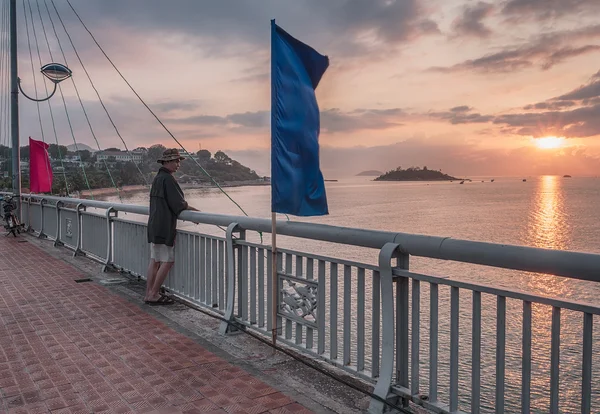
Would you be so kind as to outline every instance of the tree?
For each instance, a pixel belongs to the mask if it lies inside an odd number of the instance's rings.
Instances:
[[[217,163],[227,163],[231,162],[231,158],[228,156],[222,151],[218,151],[214,154],[214,158]]]
[[[150,162],[154,162],[161,157],[163,153],[166,149],[166,147],[160,144],[156,144],[148,148],[148,158]]]
[[[198,157],[198,161],[202,164],[206,164],[210,160],[212,155],[210,151],[203,149],[205,150],[200,150],[196,153]]]
[[[49,156],[55,159],[57,159],[64,158],[68,152],[68,151],[67,147],[62,145],[50,144],[48,150]]]
[[[23,161],[23,159],[27,159],[27,161],[30,157],[30,149],[28,145],[26,146],[24,146],[20,147],[20,157]]]
[[[83,162],[89,162],[91,159],[92,158],[91,153],[89,150],[80,150],[79,152],[80,160]]]
[[[112,148],[105,149],[105,151],[120,152],[122,151],[118,148],[110,147]]]

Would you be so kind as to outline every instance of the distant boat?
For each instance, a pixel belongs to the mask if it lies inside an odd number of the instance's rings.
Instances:
[[[567,174],[567,175],[562,176],[565,178],[572,178],[572,176]]]
[[[338,180],[336,179],[324,179],[325,182],[338,182]]]
[[[496,180],[492,179],[491,178],[491,182],[494,182]]]
[[[525,182],[528,180],[524,179],[521,181]]]
[[[460,184],[464,184],[465,181],[464,180],[460,182]]]

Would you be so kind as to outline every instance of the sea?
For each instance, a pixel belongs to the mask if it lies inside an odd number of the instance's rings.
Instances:
[[[600,178],[585,177],[540,176],[536,177],[492,177],[472,177],[470,182],[376,182],[370,177],[352,177],[326,183],[329,212],[327,216],[301,218],[278,215],[278,220],[290,220],[357,228],[448,237],[459,239],[593,253],[600,253]],[[544,296],[600,305],[600,284],[554,276],[423,258],[410,258],[411,271],[524,291]],[[581,313],[563,310],[561,314],[560,403],[562,413],[580,412],[582,328],[583,320]],[[552,308],[534,304],[533,311],[532,412],[549,413],[550,365],[550,329]],[[506,412],[520,412],[521,381],[522,301],[507,299],[506,381]],[[482,412],[494,412],[495,376],[496,298],[483,294],[482,372]],[[291,249],[371,264],[377,264],[378,250],[278,236],[278,246]],[[470,292],[461,292],[460,354],[460,409],[469,412],[471,384],[471,296]],[[222,189],[250,216],[270,219],[270,186],[243,186]],[[221,190],[214,188],[184,190],[186,198],[191,205],[205,212],[233,215],[245,215]],[[447,399],[449,379],[449,294],[440,288],[439,387],[440,399]],[[421,284],[421,392],[426,394],[428,387],[428,322],[428,286]],[[600,412],[600,318],[594,316],[594,335],[592,412]],[[180,227],[205,233],[223,235],[220,228],[181,222]],[[123,194],[123,202],[143,205],[148,203],[147,192]],[[262,242],[258,234],[249,231],[247,238],[256,242]],[[120,202],[116,196],[105,196],[106,201]],[[264,234],[263,244],[270,244],[269,234]]]

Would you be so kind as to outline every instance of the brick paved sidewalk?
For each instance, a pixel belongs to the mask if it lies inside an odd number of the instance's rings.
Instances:
[[[94,282],[78,283],[74,280],[87,277],[72,266],[53,257],[27,242],[18,242],[27,238],[5,238],[0,235],[0,387],[1,399],[0,412],[19,413],[235,413],[310,413],[306,408],[237,367],[230,364],[187,337],[175,331],[140,308]]]

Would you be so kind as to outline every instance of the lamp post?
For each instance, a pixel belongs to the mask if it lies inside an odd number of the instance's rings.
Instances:
[[[52,63],[45,65],[41,68],[41,73],[54,83],[54,89],[48,97],[41,99],[34,99],[25,94],[21,88],[20,81],[18,77],[17,36],[17,13],[16,0],[10,0],[9,8],[10,26],[10,47],[11,65],[10,69],[11,81],[11,131],[12,153],[12,165],[13,175],[12,179],[13,191],[17,204],[17,214],[20,218],[21,210],[20,206],[21,184],[20,161],[19,117],[18,106],[18,95],[20,90],[25,97],[33,101],[40,102],[50,99],[56,91],[57,84],[66,79],[72,76],[71,70],[62,64],[56,63]]]
[[[17,77],[17,84],[19,89],[24,96],[28,99],[37,102],[41,102],[45,101],[49,99],[55,94],[57,87],[58,83],[62,82],[72,76],[72,72],[69,68],[64,65],[57,63],[52,63],[42,66],[41,70],[40,70],[42,74],[54,84],[54,89],[48,97],[41,99],[36,99],[29,96],[25,93],[21,87],[21,79]]]

